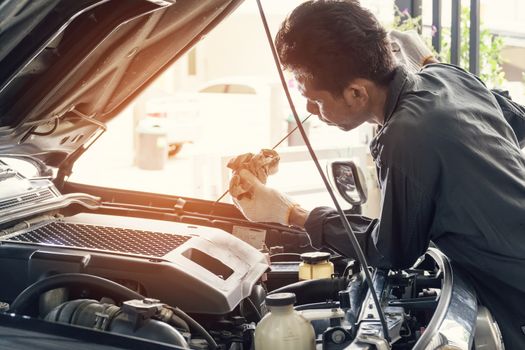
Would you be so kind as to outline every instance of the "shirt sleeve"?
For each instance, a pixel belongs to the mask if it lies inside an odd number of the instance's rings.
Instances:
[[[382,171],[382,208],[379,220],[356,215],[345,214],[368,261],[372,266],[397,269],[410,267],[426,250],[430,241],[429,233],[433,220],[435,207],[432,198],[415,182],[396,166]],[[326,207],[318,207],[311,212],[305,224],[305,229],[311,235],[313,246],[320,246],[325,245],[346,256],[353,257],[357,256],[346,231],[336,210]]]
[[[344,256],[356,257],[356,253],[346,232],[343,226],[338,213],[335,209],[328,207],[318,207],[311,211],[305,223],[305,228],[312,240],[313,246],[319,248],[323,246],[328,246]],[[377,219],[372,219],[358,215],[345,213],[351,227],[362,249],[366,248],[368,238],[371,232],[377,224]]]
[[[414,130],[419,127],[408,122],[390,131],[389,140],[382,148],[376,159],[381,190],[381,212],[379,218],[374,220],[354,215],[346,215],[361,247],[370,264],[377,267],[398,269],[410,267],[428,248],[431,232],[436,222],[436,204],[440,175],[440,163],[436,151],[439,142],[420,129],[417,134]],[[312,238],[313,242],[326,245],[347,256],[357,257],[339,216],[335,210],[322,207],[312,211],[305,224],[305,228]]]

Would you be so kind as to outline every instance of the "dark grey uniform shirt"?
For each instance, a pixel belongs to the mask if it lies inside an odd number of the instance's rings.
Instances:
[[[390,84],[385,110],[385,122],[370,146],[377,167],[382,197],[382,206],[379,219],[372,220],[364,217],[348,215],[349,220],[370,263],[376,267],[407,268],[426,251],[431,239],[458,266],[471,277],[479,298],[493,313],[502,331],[507,349],[525,349],[525,227],[525,158],[520,149],[525,145],[525,110],[502,95],[489,90],[474,76],[454,66],[442,64],[431,64],[416,74],[410,74],[398,67]],[[336,211],[325,206],[311,211],[305,226],[315,245],[327,245],[348,256],[355,256]]]

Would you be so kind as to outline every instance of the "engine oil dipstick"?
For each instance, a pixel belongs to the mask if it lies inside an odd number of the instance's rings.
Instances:
[[[298,129],[298,124],[270,149],[273,150],[276,148]],[[212,214],[216,204],[225,197],[229,190],[227,189],[212,205],[212,210],[210,211],[210,215]],[[310,114],[304,118],[301,122],[301,124],[303,124],[313,115],[311,114]]]

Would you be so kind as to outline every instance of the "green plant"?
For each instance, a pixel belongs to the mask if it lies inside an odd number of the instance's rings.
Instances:
[[[480,68],[480,78],[490,87],[495,87],[500,86],[505,82],[504,73],[501,66],[501,51],[504,45],[504,42],[502,37],[493,34],[480,22],[480,46],[479,50]],[[461,12],[460,45],[460,66],[468,71],[469,65],[469,45],[470,11],[469,7],[462,7]],[[411,17],[407,10],[401,11],[396,7],[392,28],[402,31],[411,29],[421,31],[422,25],[420,16],[416,17]],[[441,39],[441,51],[439,54],[432,48],[433,52],[439,57],[442,62],[450,63],[450,28],[443,28]],[[433,27],[430,34],[423,32],[423,38],[431,48],[431,41],[435,31]]]
[[[412,17],[407,9],[401,11],[398,7],[394,5],[394,19],[390,29],[394,29],[402,31],[414,30],[421,33],[422,31],[422,21],[421,16]],[[438,54],[432,45],[432,37],[434,33],[431,35],[422,35],[423,40],[425,41],[427,45],[432,51],[437,58]]]
[[[394,14],[393,29],[396,29],[400,31],[416,30],[416,31],[420,32],[422,28],[421,16],[412,17],[407,9],[405,9],[402,11],[396,6],[394,4]]]

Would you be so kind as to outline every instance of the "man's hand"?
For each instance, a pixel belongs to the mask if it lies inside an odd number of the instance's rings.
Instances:
[[[280,158],[276,151],[268,149],[262,149],[258,154],[246,153],[238,156],[232,159],[228,162],[227,167],[231,169],[236,174],[242,169],[248,170],[258,178],[262,184],[266,184],[268,176],[275,174],[278,170],[278,166]],[[250,194],[241,187],[236,188],[239,192],[234,195],[235,198],[241,198],[246,194],[249,198]]]
[[[423,41],[417,32],[413,30],[402,32],[393,29],[389,34],[394,55],[398,61],[406,66],[410,71],[415,72],[419,71],[423,66],[429,63],[437,63],[438,61],[434,56],[432,52]]]
[[[230,182],[229,190],[235,204],[241,211],[248,220],[258,222],[272,222],[290,226],[290,215],[293,208],[297,206],[294,202],[285,195],[276,190],[265,185],[252,173],[244,168],[235,173]]]

